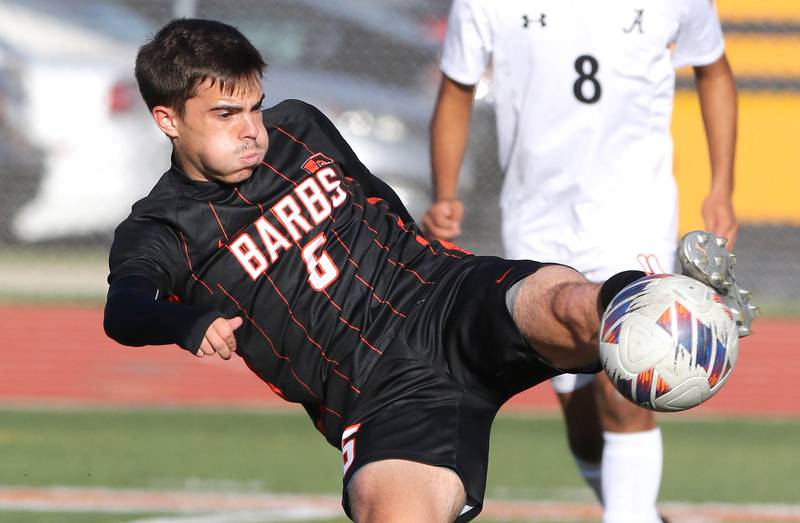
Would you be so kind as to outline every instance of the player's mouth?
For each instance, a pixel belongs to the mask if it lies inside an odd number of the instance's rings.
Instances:
[[[254,164],[259,162],[263,156],[263,151],[255,151],[242,156],[240,156],[240,160],[245,164]]]

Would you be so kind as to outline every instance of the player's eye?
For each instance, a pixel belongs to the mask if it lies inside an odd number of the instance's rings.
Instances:
[[[218,113],[217,116],[220,120],[229,120],[232,115],[232,113],[228,112],[220,112],[222,113]]]

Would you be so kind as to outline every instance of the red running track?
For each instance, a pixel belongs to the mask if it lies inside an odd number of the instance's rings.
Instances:
[[[227,361],[216,358],[197,359],[177,347],[125,348],[106,338],[102,329],[102,310],[95,308],[0,307],[0,403],[20,405],[122,405],[275,407],[289,405],[277,397],[237,358]],[[756,334],[741,341],[739,362],[728,384],[719,394],[692,413],[769,416],[797,416],[800,409],[800,321],[760,319],[754,325]],[[557,405],[550,387],[544,384],[514,398],[508,406],[518,410],[557,410]]]

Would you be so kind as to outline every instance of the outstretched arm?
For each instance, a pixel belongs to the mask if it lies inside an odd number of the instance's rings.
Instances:
[[[113,280],[108,293],[104,319],[104,328],[107,335],[122,344],[133,346],[176,344],[200,357],[217,353],[224,359],[229,359],[236,348],[236,341],[233,332],[242,325],[242,318],[224,319],[220,313],[214,311],[159,299],[159,291],[157,285],[147,277],[139,275],[130,275]]]
[[[729,240],[728,246],[732,249],[735,243],[738,227],[732,203],[732,194],[734,186],[734,162],[737,127],[737,95],[734,77],[725,55],[711,64],[694,68],[702,113],[707,138],[712,177],[711,189],[703,204],[702,211],[706,229]]]
[[[445,240],[451,240],[460,235],[463,216],[463,206],[458,197],[458,185],[459,173],[466,147],[475,86],[467,86],[458,83],[443,75],[431,126],[431,154],[434,195],[434,202],[422,220],[423,227],[434,237]]]

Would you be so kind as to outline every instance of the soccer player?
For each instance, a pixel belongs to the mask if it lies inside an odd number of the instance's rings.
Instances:
[[[567,266],[471,255],[450,245],[425,239],[395,194],[361,163],[330,121],[313,106],[291,99],[263,111],[262,73],[265,65],[257,50],[233,27],[209,20],[183,19],[170,22],[138,51],[136,79],[156,124],[173,144],[172,166],[117,229],[110,255],[110,274],[104,326],[110,337],[129,346],[176,344],[198,357],[238,355],[279,397],[301,404],[327,441],[343,451],[343,507],[354,520],[366,522],[421,521],[468,521],[479,513],[485,489],[490,427],[498,408],[514,394],[565,371],[597,372],[599,314],[622,287],[644,275],[634,270],[615,275],[603,284],[591,283]],[[699,267],[698,279],[709,280]]]
[[[735,241],[737,226],[731,201],[737,107],[734,81],[725,57],[721,27],[711,0],[683,0],[636,3],[617,1],[526,2],[520,1],[454,0],[441,62],[443,77],[432,124],[432,160],[435,191],[434,202],[421,224],[434,236],[449,241],[458,235],[464,210],[457,193],[459,167],[465,150],[474,89],[491,62],[501,169],[505,178],[501,196],[503,242],[507,258],[548,259],[576,267],[591,281],[601,281],[622,270],[639,266],[637,259],[656,272],[673,271],[677,223],[670,126],[676,67],[693,64],[707,133],[713,180],[702,210],[707,229]],[[659,522],[655,506],[661,476],[662,442],[653,414],[624,401],[601,374],[592,387],[593,376],[565,374],[551,380],[565,414],[569,444],[581,473],[604,505],[604,522]]]

